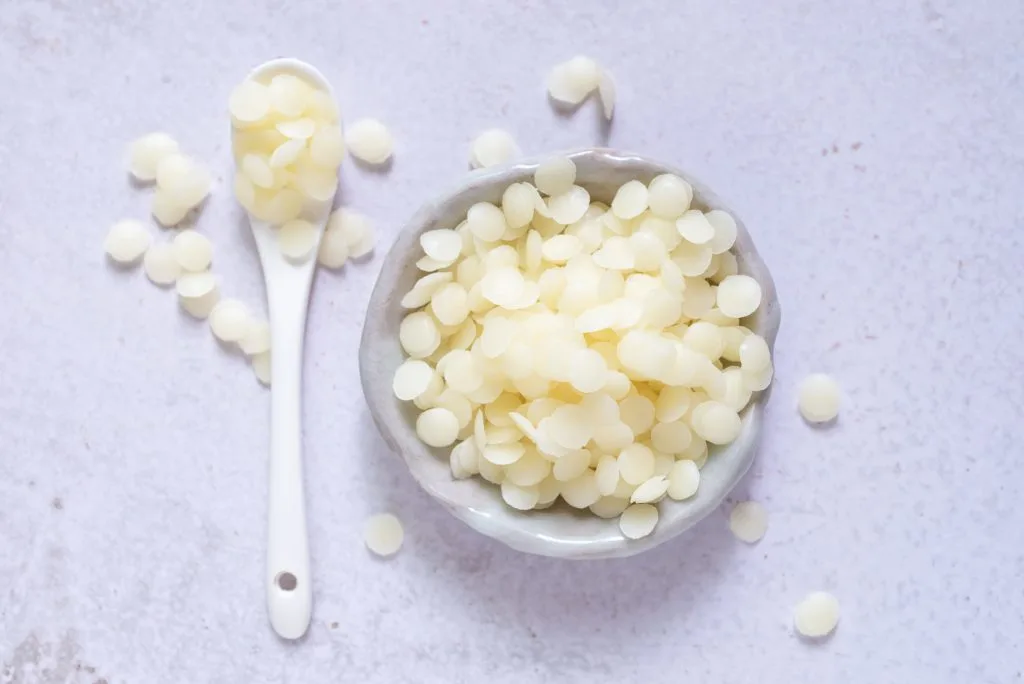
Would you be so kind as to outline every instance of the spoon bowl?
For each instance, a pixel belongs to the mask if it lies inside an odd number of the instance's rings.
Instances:
[[[415,431],[416,406],[398,400],[391,391],[393,374],[404,358],[398,335],[400,322],[408,312],[399,303],[421,274],[414,264],[423,255],[418,238],[426,230],[455,227],[474,203],[485,201],[500,204],[504,189],[513,182],[530,181],[543,158],[473,172],[459,187],[428,204],[412,219],[390,251],[370,299],[361,344],[359,361],[363,388],[372,416],[386,443],[400,455],[421,487],[469,526],[516,549],[533,554],[574,559],[591,559],[629,556],[651,548],[682,533],[712,512],[742,477],[754,459],[768,391],[756,393],[741,415],[742,425],[738,438],[728,446],[712,448],[702,472],[698,494],[682,503],[666,499],[660,506],[660,521],[651,535],[635,540],[625,538],[616,519],[601,519],[561,504],[545,510],[520,512],[505,505],[498,487],[478,477],[461,480],[452,479],[447,450],[431,449],[417,438]],[[577,166],[577,184],[586,188],[594,199],[610,204],[617,187],[636,178],[646,183],[661,173],[673,173],[689,181],[694,191],[693,206],[703,210],[724,209],[737,219],[738,236],[734,248],[740,272],[756,278],[762,290],[762,306],[744,323],[773,346],[781,316],[774,283],[741,219],[702,183],[682,171],[642,157],[604,149],[587,149],[567,154]]]

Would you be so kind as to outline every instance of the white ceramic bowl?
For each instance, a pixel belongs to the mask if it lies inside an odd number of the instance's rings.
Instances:
[[[398,336],[400,320],[408,313],[399,305],[402,297],[422,275],[413,264],[423,255],[417,237],[426,230],[456,227],[472,204],[485,200],[499,204],[504,189],[513,182],[532,180],[537,165],[551,155],[506,166],[475,171],[455,190],[441,196],[418,211],[389,252],[370,300],[361,343],[359,363],[364,393],[374,420],[388,445],[401,455],[413,476],[428,493],[469,526],[516,549],[545,556],[586,559],[628,556],[649,549],[680,534],[714,510],[749,468],[755,454],[767,392],[757,393],[742,414],[742,428],[738,439],[726,447],[713,449],[703,469],[698,494],[685,502],[663,501],[660,505],[660,521],[651,536],[631,541],[621,534],[617,519],[604,519],[569,508],[563,503],[542,511],[518,512],[504,504],[499,488],[478,477],[456,481],[450,473],[448,451],[428,448],[415,436],[414,423],[418,411],[411,402],[398,402],[391,390],[393,373],[404,359]],[[577,166],[577,184],[587,188],[593,198],[610,204],[616,188],[634,178],[645,182],[662,173],[676,173],[694,187],[694,206],[703,210],[724,209],[737,219],[738,235],[735,247],[740,272],[751,275],[762,285],[762,307],[744,324],[763,336],[772,347],[780,322],[780,310],[773,281],[742,221],[705,186],[685,172],[645,158],[606,149],[590,149],[567,153]]]

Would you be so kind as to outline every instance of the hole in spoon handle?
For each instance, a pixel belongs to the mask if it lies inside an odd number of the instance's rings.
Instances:
[[[286,639],[299,639],[307,631],[311,616],[311,587],[308,573],[288,570],[276,571],[269,579],[267,590],[267,603],[269,618],[273,628],[277,634]]]
[[[297,578],[293,573],[285,571],[285,572],[278,573],[275,582],[279,589],[286,592],[291,592],[296,590],[298,582]]]

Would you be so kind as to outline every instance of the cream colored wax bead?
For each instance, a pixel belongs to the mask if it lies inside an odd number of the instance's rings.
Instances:
[[[650,448],[638,443],[633,443],[622,450],[618,457],[619,476],[625,481],[634,485],[639,485],[651,477],[654,473],[655,457]]]
[[[442,325],[453,326],[458,325],[466,319],[469,313],[468,304],[468,293],[459,283],[447,283],[439,288],[432,296],[431,305],[435,315]]]
[[[349,247],[347,243],[347,238],[341,230],[328,228],[324,231],[318,251],[317,258],[320,265],[330,269],[337,269],[342,267],[349,257]]]
[[[504,444],[485,444],[481,450],[481,454],[484,460],[492,464],[499,466],[510,466],[522,458],[526,453],[526,446],[520,443],[508,443]],[[479,445],[482,440],[475,438]]]
[[[147,249],[144,257],[143,266],[149,280],[157,285],[164,286],[174,284],[177,280],[181,273],[181,268],[174,256],[171,244],[154,244]]]
[[[550,435],[558,445],[566,449],[582,449],[593,435],[596,426],[585,410],[575,405],[565,405],[556,409],[550,417],[543,420],[541,424],[549,423]]]
[[[189,206],[180,202],[175,196],[168,192],[158,189],[153,196],[151,210],[152,216],[156,219],[159,224],[165,227],[172,227],[182,222],[191,210]]]
[[[707,401],[696,406],[692,412],[690,422],[694,432],[708,442],[715,444],[727,444],[735,440],[739,433],[742,425],[738,413],[722,402],[714,401]]]
[[[801,384],[799,390],[798,406],[801,414],[808,422],[817,423],[827,422],[834,419],[838,414],[841,396],[838,384],[831,376],[820,373],[816,373],[806,377]]]
[[[229,343],[236,343],[242,340],[248,331],[249,315],[247,307],[240,300],[230,299],[223,299],[216,304],[210,313],[208,321],[212,332],[219,340]]]
[[[454,262],[460,254],[462,247],[462,237],[452,229],[436,229],[424,233],[420,235],[419,241],[426,255],[436,260],[444,262]]]
[[[548,93],[555,102],[572,106],[580,104],[594,90],[598,88],[601,78],[601,73],[600,69],[595,61],[585,56],[578,56],[554,66],[548,77]]]
[[[348,148],[356,158],[369,164],[378,165],[385,163],[392,155],[394,142],[391,133],[384,124],[375,119],[366,118],[358,120],[347,127],[345,138]]]
[[[664,422],[656,424],[651,431],[651,441],[654,448],[663,453],[679,453],[688,447],[693,438],[691,429],[682,419],[671,422]]]
[[[601,497],[594,471],[588,470],[581,476],[563,484],[561,488],[561,497],[571,506],[578,509],[584,509],[596,503]]]
[[[734,367],[729,367],[722,372],[722,376],[724,380],[724,391],[720,399],[725,405],[738,413],[743,410],[749,402],[752,396],[752,391],[747,385],[743,372],[740,368]]]
[[[207,271],[202,272],[182,274],[177,280],[176,287],[179,296],[185,299],[198,299],[217,289],[217,282],[215,276]]]
[[[800,635],[813,639],[825,637],[834,631],[838,623],[840,611],[839,601],[831,594],[820,590],[809,594],[794,608],[794,627]]]
[[[511,507],[518,510],[529,510],[535,507],[539,501],[540,493],[539,489],[536,485],[526,486],[519,486],[507,480],[501,483],[501,491],[503,500]]]
[[[614,493],[620,480],[619,467],[617,458],[609,454],[604,454],[598,461],[595,471],[596,483],[601,494],[605,496],[609,496]]]
[[[369,518],[364,525],[363,535],[365,544],[370,551],[379,556],[390,556],[395,554],[401,547],[404,540],[404,531],[400,520],[392,514],[377,514]]]
[[[240,348],[246,355],[251,356],[266,352],[270,349],[271,343],[271,339],[269,323],[266,319],[254,319],[250,317],[248,321],[244,335],[238,342]]]
[[[669,488],[670,484],[668,479],[662,475],[655,475],[642,483],[635,489],[630,498],[631,503],[654,503],[658,501],[665,495]]]
[[[513,137],[506,131],[499,129],[489,129],[478,135],[471,144],[470,165],[475,168],[486,168],[506,163],[520,155],[519,149]]]
[[[129,172],[138,180],[144,182],[150,182],[155,180],[159,163],[166,157],[179,151],[179,145],[168,133],[156,132],[145,135],[134,141],[129,145],[127,164]]]
[[[674,456],[672,455],[656,452],[655,455],[655,467],[654,472],[655,476],[663,476],[667,478],[675,462]]]
[[[564,263],[581,252],[581,244],[579,238],[572,235],[562,234],[551,237],[543,243],[542,250],[542,254],[544,259],[552,263]]]
[[[298,262],[303,261],[310,257],[317,245],[317,240],[319,236],[319,228],[308,221],[300,219],[294,219],[281,226],[278,230],[278,245],[285,257],[290,260]]]
[[[176,235],[172,243],[173,253],[176,261],[184,271],[193,272],[200,272],[208,269],[212,260],[212,244],[208,238],[194,230],[189,229],[181,232]]]
[[[636,435],[640,435],[649,431],[655,422],[655,406],[651,400],[641,395],[627,397],[619,402],[619,414],[621,419],[632,431]]]
[[[743,378],[745,387],[751,391],[760,391],[766,389],[770,384],[772,380],[774,372],[773,366],[770,363],[766,368],[755,372],[749,372],[743,369]]]
[[[193,159],[179,153],[172,153],[163,158],[157,167],[156,179],[158,194],[163,194],[170,203],[189,209],[198,206],[210,192],[212,179],[208,171]],[[156,196],[154,200],[156,208]]]
[[[653,178],[648,187],[648,203],[652,215],[667,219],[676,219],[683,215],[688,209],[692,200],[692,188],[688,182],[673,174],[663,174]]]
[[[639,215],[648,208],[649,196],[648,188],[642,182],[635,180],[626,183],[619,188],[612,202],[611,209],[614,215],[622,219],[632,219]]]
[[[630,539],[639,539],[652,533],[659,519],[658,508],[650,504],[639,503],[631,505],[624,510],[620,518],[619,525],[623,535]]]
[[[265,351],[252,355],[250,358],[251,366],[258,381],[265,386],[271,385],[271,351]]]
[[[479,453],[473,441],[471,440],[466,440],[459,443],[451,449],[449,460],[450,466],[453,476],[457,479],[464,479],[470,477],[475,474],[479,473]]]
[[[770,366],[771,362],[770,350],[766,342],[761,336],[750,334],[743,337],[738,349],[738,358],[744,371],[753,372],[761,371]]]
[[[585,393],[596,392],[604,386],[607,372],[607,365],[605,359],[597,352],[592,349],[580,349],[575,352],[570,359],[569,374],[569,380],[573,387],[580,392]]]
[[[309,141],[308,146],[310,159],[313,163],[322,168],[335,169],[340,165],[345,153],[345,145],[342,132],[338,126],[328,126],[319,129]]]
[[[528,228],[538,206],[542,204],[537,189],[527,183],[514,183],[503,192],[501,207],[506,223],[510,229],[517,230]]]
[[[416,309],[428,304],[435,293],[444,285],[452,281],[453,277],[450,272],[436,272],[427,275],[419,279],[415,284],[412,290],[407,293],[400,302],[402,307],[408,309]]]
[[[268,114],[270,107],[270,96],[266,86],[251,80],[245,80],[234,89],[229,98],[229,110],[232,116],[236,121],[244,123],[252,123],[258,121]]]
[[[553,472],[552,463],[535,449],[526,447],[522,457],[506,469],[506,480],[523,487],[536,486]]]
[[[358,212],[348,208],[342,207],[332,213],[327,223],[327,231],[338,231],[341,236],[347,250],[349,258],[359,258],[369,253],[373,249],[374,237],[373,225],[368,217]]]
[[[424,358],[433,353],[440,343],[441,339],[439,331],[436,324],[430,315],[424,312],[415,312],[405,317],[400,325],[399,336],[402,346],[406,353],[415,358]]]
[[[537,190],[549,196],[555,196],[567,192],[574,186],[576,177],[576,168],[571,159],[564,157],[553,157],[539,164],[534,176],[534,180]]]
[[[714,227],[703,213],[698,210],[689,210],[682,214],[676,221],[676,229],[682,238],[695,245],[704,245],[710,242],[714,238],[715,232]]]
[[[299,117],[308,106],[314,89],[301,78],[293,74],[277,74],[271,78],[266,90],[271,110],[289,118]]]
[[[619,517],[630,504],[629,499],[609,496],[602,496],[600,499],[589,507],[589,511],[600,518],[607,519]]]
[[[689,460],[681,460],[674,463],[668,476],[669,485],[667,491],[668,496],[672,499],[678,501],[688,499],[696,494],[700,484],[700,472],[696,462]]]
[[[194,318],[202,320],[209,316],[220,299],[220,290],[216,288],[206,294],[198,297],[190,298],[186,298],[179,296],[179,303],[182,309]]]
[[[706,213],[707,220],[711,223],[715,230],[715,235],[709,243],[713,254],[721,254],[730,250],[736,241],[738,230],[737,225],[734,219],[727,213],[721,210],[713,210]]]
[[[590,204],[590,197],[587,190],[579,186],[574,185],[567,191],[549,198],[548,207],[552,219],[562,225],[570,225],[583,218]]]
[[[553,466],[552,473],[556,480],[563,482],[567,482],[573,480],[582,475],[586,472],[590,464],[590,452],[583,449],[571,451],[558,459]]]
[[[751,544],[758,542],[765,534],[767,527],[767,513],[759,503],[751,501],[737,503],[732,510],[729,520],[729,527],[733,534],[741,541]]]
[[[433,447],[444,447],[455,443],[459,430],[458,420],[451,411],[441,408],[432,408],[420,414],[416,424],[417,436],[426,444]]]
[[[743,318],[753,313],[760,305],[762,295],[760,285],[752,277],[744,275],[733,275],[726,278],[719,284],[717,292],[717,304],[722,313],[733,318]]]
[[[110,229],[105,240],[104,248],[108,256],[115,262],[121,264],[133,264],[143,257],[151,243],[150,235],[141,222],[132,220],[123,220],[114,224]]]
[[[683,417],[690,408],[693,401],[693,393],[689,388],[669,386],[662,389],[655,404],[656,418],[659,422],[668,423],[675,421]]]
[[[507,227],[503,212],[495,205],[485,202],[480,202],[470,207],[467,214],[467,222],[468,230],[477,238],[486,242],[494,242],[500,239]]]

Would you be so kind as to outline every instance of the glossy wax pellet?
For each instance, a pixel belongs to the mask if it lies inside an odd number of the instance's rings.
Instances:
[[[471,145],[470,162],[474,168],[486,168],[502,164],[512,160],[520,154],[519,149],[513,137],[506,131],[499,129],[491,129],[483,132],[476,137]]]
[[[354,122],[347,128],[345,137],[348,148],[356,158],[370,164],[382,164],[388,160],[392,154],[394,143],[390,132],[384,124],[375,119],[362,119]]]
[[[122,264],[134,264],[145,254],[151,243],[150,235],[141,222],[132,220],[123,220],[113,224],[108,233],[104,245],[106,253],[114,262]]]
[[[127,166],[130,173],[139,181],[148,182],[155,180],[159,164],[166,157],[179,151],[179,145],[168,133],[156,132],[145,135],[131,143],[128,152]]]
[[[729,524],[730,529],[739,540],[750,544],[758,542],[764,535],[767,529],[767,513],[759,503],[751,501],[737,503],[730,513]]]
[[[390,556],[396,553],[401,547],[404,540],[404,531],[400,520],[392,514],[379,514],[370,517],[364,525],[364,541],[368,549],[375,554],[381,556]]]
[[[799,389],[798,407],[801,414],[807,421],[814,423],[823,423],[834,419],[838,414],[841,395],[838,383],[830,376],[819,372],[808,376],[802,382]]]
[[[211,330],[216,337],[223,342],[236,343],[242,340],[248,332],[249,314],[247,307],[240,301],[235,299],[222,299],[214,306],[209,315],[208,320]]]
[[[814,639],[825,637],[834,631],[839,621],[840,608],[838,600],[831,593],[820,591],[809,593],[794,609],[794,627],[800,635]]]
[[[548,78],[548,91],[551,98],[555,101],[569,105],[576,105],[582,102],[600,84],[601,72],[596,62],[589,57],[578,56],[557,65],[551,71]]]

